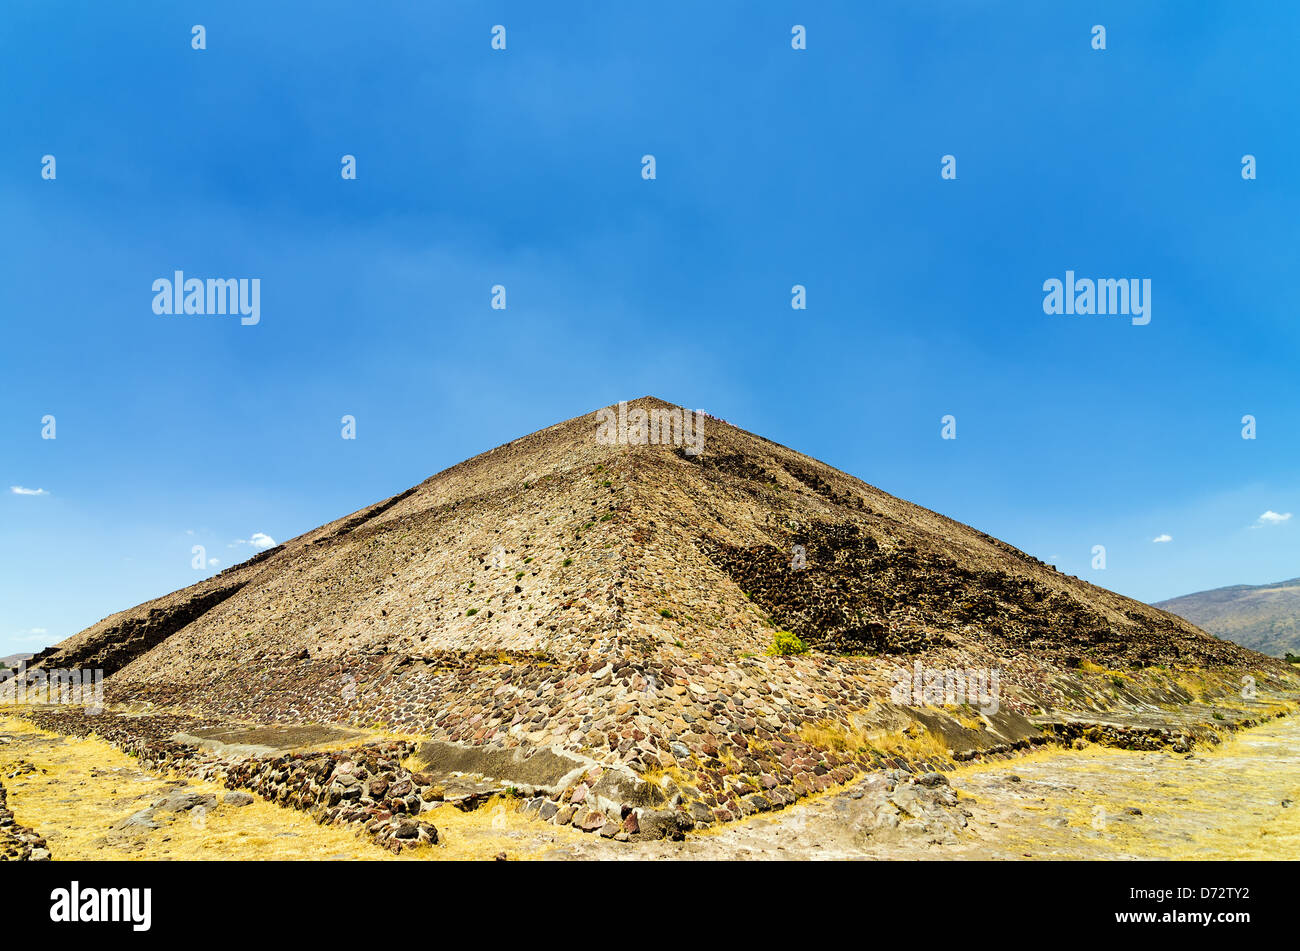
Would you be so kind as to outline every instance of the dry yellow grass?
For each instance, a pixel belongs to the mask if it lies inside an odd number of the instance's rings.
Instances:
[[[930,761],[941,760],[946,761],[950,759],[950,752],[947,744],[942,737],[917,723],[901,732],[891,732],[871,737],[871,744],[874,749],[910,760],[919,760]]]
[[[676,766],[665,768],[658,766],[650,766],[639,774],[642,780],[662,790],[669,779],[680,785],[688,783],[690,779],[683,770]]]
[[[221,805],[198,821],[189,814],[160,818],[160,829],[135,828],[116,830],[111,827],[184,783],[188,791],[221,795],[229,790],[214,783],[141,771],[138,761],[97,737],[71,738],[38,730],[28,720],[0,715],[0,731],[15,738],[13,743],[0,744],[0,771],[9,772],[20,762],[32,762],[40,771],[4,780],[10,806],[19,822],[45,835],[55,860],[468,860],[491,859],[503,851],[512,859],[534,858],[542,847],[582,838],[583,833],[569,828],[546,827],[519,812],[519,800],[499,796],[468,814],[447,804],[425,815],[440,831],[440,846],[409,850],[396,857],[353,828],[320,825],[306,813],[257,799],[243,808]],[[546,842],[538,834],[545,827]]]
[[[865,749],[869,745],[865,735],[858,730],[851,730],[836,722],[827,720],[814,723],[804,723],[799,730],[799,737],[816,749],[835,751],[858,750]]]
[[[0,770],[24,760],[33,763],[40,771],[5,780],[10,806],[18,821],[39,831],[47,839],[55,860],[160,859],[256,860],[344,858],[358,860],[383,860],[395,857],[351,830],[319,825],[305,813],[276,806],[259,799],[244,807],[221,806],[199,820],[191,815],[160,819],[161,827],[114,830],[113,826],[177,786],[177,781],[141,771],[135,759],[97,738],[74,738],[45,733],[20,718],[0,719],[0,730],[15,737],[15,743],[0,745]],[[220,795],[228,790],[211,782],[187,781],[189,790]]]
[[[951,754],[944,739],[917,722],[897,731],[851,729],[834,721],[802,724],[799,733],[802,740],[819,749],[835,751],[861,751],[872,750],[912,760],[948,760]]]
[[[944,704],[943,709],[966,729],[979,731],[984,727],[984,721],[978,716],[966,705],[948,705]]]

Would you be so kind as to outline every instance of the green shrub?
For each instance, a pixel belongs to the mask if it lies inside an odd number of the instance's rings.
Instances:
[[[799,655],[807,653],[809,649],[805,643],[797,636],[791,632],[778,630],[774,636],[772,643],[766,652],[769,656],[780,656]]]

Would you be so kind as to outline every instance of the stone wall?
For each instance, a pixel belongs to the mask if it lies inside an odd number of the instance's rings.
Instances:
[[[0,861],[38,861],[49,860],[51,856],[44,838],[35,831],[16,822],[12,813],[7,804],[7,795],[4,785],[0,782]]]

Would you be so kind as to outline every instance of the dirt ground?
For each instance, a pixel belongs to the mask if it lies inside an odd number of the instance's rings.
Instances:
[[[612,859],[1175,859],[1300,859],[1300,717],[1286,717],[1230,737],[1221,747],[1190,754],[1127,752],[1109,748],[1047,749],[1004,763],[971,766],[920,782],[904,773],[876,774],[789,808],[694,835],[683,841],[618,843],[569,828],[547,826],[518,812],[517,801],[496,799],[469,813],[445,805],[426,815],[439,829],[444,844],[401,855],[402,860],[439,859]],[[23,719],[0,718],[0,773],[17,820],[45,835],[55,859],[394,859],[354,831],[318,825],[306,814],[258,800],[242,807],[224,802],[225,789],[210,783],[158,776],[139,770],[134,759],[97,738],[78,739],[43,733]],[[182,811],[148,812],[152,804],[190,796],[209,805]]]

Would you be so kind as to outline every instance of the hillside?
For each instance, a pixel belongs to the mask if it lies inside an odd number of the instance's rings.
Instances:
[[[1184,618],[1217,636],[1271,656],[1282,657],[1288,652],[1300,655],[1300,578],[1263,585],[1238,585],[1194,593],[1159,602],[1155,606]]]

